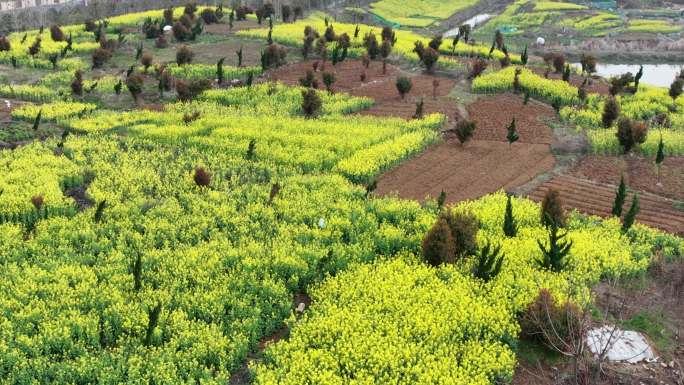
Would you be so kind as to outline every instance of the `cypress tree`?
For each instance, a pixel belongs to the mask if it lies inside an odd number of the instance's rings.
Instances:
[[[512,204],[512,199],[511,195],[508,195],[506,208],[503,228],[504,234],[508,237],[515,237],[517,234],[517,224],[515,219],[513,215]]]
[[[519,136],[516,130],[516,121],[514,117],[511,123],[508,128],[507,140],[508,140],[510,146],[515,142],[519,140]]]
[[[504,257],[501,253],[501,246],[499,245],[493,248],[490,243],[487,243],[480,251],[477,256],[477,263],[473,269],[473,275],[487,283],[494,278],[500,273]]]
[[[658,179],[659,181],[660,177],[660,173],[662,162],[664,161],[665,157],[664,148],[664,144],[663,139],[661,134],[659,142],[658,147],[657,153],[655,161],[656,165],[656,171]]]
[[[638,91],[640,80],[643,76],[644,72],[643,71],[643,65],[641,65],[640,68],[635,77],[634,85],[635,89],[635,93]]]
[[[521,62],[524,67],[527,64],[528,60],[528,49],[527,45],[526,45],[523,52],[521,56]]]
[[[446,192],[442,190],[438,198],[437,202],[440,209],[443,208],[447,197]]]
[[[538,245],[542,253],[542,258],[537,261],[539,265],[543,268],[557,273],[562,271],[567,265],[565,258],[568,255],[573,244],[573,241],[565,241],[564,239],[568,233],[566,232],[560,236],[559,231],[559,227],[556,222],[547,213],[547,221],[551,223],[549,231],[549,245],[547,249],[541,241],[537,240]]]
[[[134,290],[137,292],[141,290],[142,286],[142,258],[140,253],[137,253],[136,259],[133,266],[134,286]]]
[[[145,346],[150,346],[151,344],[154,331],[158,324],[159,319],[161,311],[161,303],[157,303],[157,304],[152,310],[148,310],[148,324],[146,332],[146,335],[144,343]]]
[[[622,229],[623,233],[628,231],[631,228],[635,221],[636,217],[640,210],[639,203],[638,195],[636,193],[633,198],[631,206],[623,221]]]
[[[32,127],[34,131],[37,131],[41,122],[42,116],[42,109],[40,109],[34,120],[33,127]]]
[[[620,183],[617,191],[612,210],[612,215],[619,218],[622,214],[625,201],[626,197],[626,186],[624,178],[624,173],[621,177]]]
[[[225,58],[221,58],[217,63],[217,68],[216,72],[217,74],[217,81],[219,85],[223,83],[224,79],[224,74],[223,65]]]

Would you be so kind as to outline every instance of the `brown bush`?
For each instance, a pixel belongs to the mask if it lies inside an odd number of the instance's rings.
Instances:
[[[619,106],[614,98],[609,98],[605,103],[603,112],[602,117],[602,123],[604,128],[610,128],[615,120],[617,119],[620,113]]]
[[[478,58],[474,59],[470,62],[470,72],[469,77],[470,79],[474,79],[480,75],[487,69],[488,65],[488,64],[485,60]]]
[[[141,58],[141,63],[143,66],[146,73],[151,65],[152,66],[154,58],[153,58],[152,54],[148,53],[144,53]]]
[[[61,42],[66,40],[66,37],[61,28],[57,25],[53,25],[50,29],[50,32],[52,40],[56,42]]]
[[[555,222],[558,227],[565,227],[566,221],[566,216],[560,193],[558,190],[552,188],[548,189],[542,201],[541,208],[541,217],[540,219],[542,224],[547,227],[551,225],[551,221]]]
[[[427,47],[423,52],[420,59],[425,68],[427,72],[432,73],[436,64],[437,64],[440,55],[438,51],[431,47]]]
[[[436,267],[442,264],[453,262],[455,253],[455,245],[451,230],[445,218],[440,217],[430,230],[429,230],[422,242],[422,251],[425,261],[432,266]]]
[[[40,211],[44,204],[44,197],[41,195],[36,195],[31,198],[31,202],[34,207],[37,210],[35,211]]]
[[[302,102],[302,110],[305,116],[308,118],[315,116],[322,107],[322,102],[320,97],[317,92],[313,89],[310,88],[302,92],[303,99]]]
[[[211,80],[205,79],[187,81],[179,79],[176,82],[176,90],[179,100],[184,102],[191,101],[203,92],[211,88]]]
[[[634,146],[644,143],[647,137],[648,129],[645,123],[632,121],[628,118],[624,117],[618,121],[618,129],[616,133],[616,136],[625,153],[631,151]]]
[[[584,315],[582,311],[576,304],[569,302],[559,305],[548,289],[541,289],[537,297],[527,308],[520,318],[521,333],[524,338],[542,343],[550,349],[567,351],[566,347],[571,346],[584,339],[586,330],[584,326]]]
[[[218,19],[216,13],[213,9],[209,8],[206,8],[201,12],[201,16],[203,20],[206,24],[211,24],[218,23]]]
[[[269,44],[263,53],[261,60],[263,69],[270,69],[279,67],[286,64],[286,58],[287,52],[285,48],[277,44]]]
[[[194,53],[193,52],[188,46],[184,45],[180,47],[179,47],[176,54],[176,62],[180,67],[180,65],[189,64],[191,63],[194,57]]]
[[[202,167],[197,167],[195,170],[195,174],[192,178],[199,187],[208,187],[211,183],[211,174],[206,170]]]
[[[174,38],[178,41],[185,41],[189,39],[190,37],[190,32],[189,27],[184,26],[180,21],[173,24],[172,31]]]
[[[72,93],[73,95],[82,96],[83,94],[83,76],[81,71],[79,70],[78,69],[75,73],[74,79],[71,84]]]
[[[236,17],[237,21],[243,21],[247,19],[247,15],[249,14],[253,14],[254,13],[253,9],[247,6],[240,6],[235,9]]]
[[[139,74],[133,74],[126,79],[126,85],[133,98],[137,102],[139,98],[142,93],[144,85],[144,78]]]
[[[165,36],[164,35],[160,35],[155,41],[155,47],[159,49],[163,49],[168,47],[169,44]]]
[[[460,119],[457,123],[455,129],[455,133],[460,143],[464,143],[471,138],[475,130],[476,126],[475,122],[465,119]]]
[[[566,62],[564,55],[560,54],[555,54],[553,60],[553,66],[554,68],[556,73],[561,73],[564,71]]]
[[[10,51],[11,49],[11,44],[9,40],[6,36],[0,36],[0,52],[5,51]]]
[[[110,60],[112,56],[112,52],[109,50],[102,48],[98,48],[93,52],[92,57],[93,67],[96,68],[101,68],[104,64]]]
[[[95,32],[97,29],[98,28],[96,23],[94,20],[90,19],[89,19],[85,21],[85,30],[88,32]]]
[[[454,243],[455,257],[461,257],[475,252],[477,247],[477,234],[479,230],[479,222],[476,216],[472,213],[468,211],[462,211],[448,210],[441,215],[449,226]]]

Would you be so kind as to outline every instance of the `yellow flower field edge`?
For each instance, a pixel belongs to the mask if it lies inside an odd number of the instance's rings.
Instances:
[[[455,210],[468,210],[476,215],[480,223],[479,245],[490,243],[502,245],[505,257],[502,271],[493,281],[485,282],[473,277],[470,272],[474,262],[471,257],[451,265],[431,268],[409,253],[393,260],[380,260],[372,264],[358,265],[312,289],[312,307],[300,320],[293,313],[288,322],[291,331],[288,340],[276,343],[266,350],[264,362],[253,365],[256,385],[280,384],[295,385],[312,383],[333,384],[356,380],[374,383],[421,384],[425,383],[492,384],[510,381],[515,367],[515,345],[520,328],[516,318],[533,300],[541,288],[551,289],[559,299],[570,295],[574,301],[586,305],[592,300],[588,289],[603,277],[617,278],[641,273],[647,269],[656,250],[666,256],[681,257],[684,252],[684,240],[637,225],[629,236],[621,234],[621,225],[617,219],[604,220],[572,213],[568,222],[569,237],[574,242],[568,269],[560,274],[542,270],[536,265],[539,250],[535,240],[544,238],[546,231],[540,223],[540,205],[525,199],[513,199],[514,214],[520,227],[517,237],[507,238],[502,232],[506,195],[501,192],[457,205]]]
[[[557,101],[563,105],[571,105],[579,102],[577,88],[565,82],[547,79],[543,78],[527,68],[515,66],[511,66],[501,70],[488,72],[474,79],[472,83],[472,90],[479,93],[492,93],[513,92],[515,72],[517,68],[522,71],[519,76],[520,84],[523,92],[528,92],[532,97],[551,102]]]
[[[275,42],[292,47],[301,47],[303,43],[303,31],[306,26],[310,26],[321,33],[325,32],[325,14],[315,13],[305,19],[301,19],[294,23],[275,24],[273,30],[272,37]],[[379,39],[382,28],[359,24],[360,30],[358,37],[354,38],[356,24],[332,22],[332,26],[337,34],[347,33],[351,38],[351,48],[349,52],[351,57],[359,57],[366,51],[363,47],[363,36],[372,31]],[[393,48],[393,52],[397,53],[405,59],[414,62],[418,62],[418,57],[413,51],[415,41],[421,41],[427,47],[430,39],[410,31],[402,30],[395,30],[397,41]],[[488,56],[490,47],[475,45],[470,45],[460,42],[456,48],[455,54],[459,56],[469,56],[473,54],[484,57]],[[237,35],[255,38],[266,39],[268,32],[268,28],[262,29],[253,29],[238,31]],[[439,60],[438,64],[447,68],[461,66],[459,62],[443,54]],[[451,43],[444,42],[441,52],[449,55],[452,51],[451,46],[445,47]],[[505,56],[502,52],[495,50],[493,57],[498,59]],[[511,55],[511,61],[520,63],[520,55]]]

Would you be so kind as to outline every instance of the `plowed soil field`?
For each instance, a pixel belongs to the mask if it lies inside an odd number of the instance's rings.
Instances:
[[[462,146],[454,137],[444,142],[430,147],[422,154],[402,164],[379,178],[376,192],[381,195],[397,194],[403,198],[423,200],[427,197],[437,198],[443,190],[447,195],[447,202],[452,203],[469,199],[474,199],[501,189],[512,189],[528,182],[538,175],[552,170],[556,161],[550,152],[549,145],[517,143],[509,147],[508,143],[497,141],[471,141]]]
[[[330,62],[326,62],[324,71],[320,69],[321,64],[319,60],[318,69],[315,73],[319,83],[319,87],[323,87],[322,77],[323,71],[335,73],[336,81],[332,88],[336,92],[347,92],[355,96],[362,96],[369,97],[375,100],[374,106],[359,113],[366,115],[401,117],[405,119],[411,118],[416,113],[416,104],[422,99],[424,103],[423,113],[428,114],[437,112],[445,114],[452,122],[458,111],[457,103],[447,96],[456,83],[451,79],[426,75],[416,75],[403,72],[398,68],[388,64],[386,73],[382,74],[382,63],[373,61],[368,69],[364,68],[361,62],[357,60],[347,60],[334,66]],[[288,65],[269,72],[265,77],[270,80],[276,80],[291,85],[299,85],[299,79],[305,76],[307,70],[312,70],[316,60],[310,60],[299,63]],[[396,79],[401,76],[411,77],[412,85],[411,90],[403,100],[397,91],[395,84]],[[436,92],[433,92],[433,82],[436,78],[439,82]],[[362,82],[360,74],[366,72],[366,79]]]
[[[534,143],[551,144],[553,140],[553,133],[549,126],[542,121],[555,118],[555,111],[548,105],[532,101],[525,105],[521,97],[510,94],[482,97],[467,107],[470,119],[476,123],[476,128],[473,139],[480,140],[487,140],[506,141],[507,129],[514,117],[516,121],[516,129],[519,135],[519,143]]]
[[[624,174],[626,184],[633,189],[652,193],[677,200],[684,201],[684,157],[667,157],[661,166],[660,177],[656,176],[656,168],[652,158],[635,157],[631,156],[624,157],[604,156],[589,156],[581,161],[570,173],[579,178],[589,179],[603,184],[619,184],[620,175]]]
[[[562,175],[549,180],[537,188],[529,197],[536,201],[541,201],[548,189],[553,188],[561,192],[562,199],[567,208],[574,208],[583,213],[605,217],[610,216],[617,186],[613,185],[600,183],[567,175]],[[643,192],[639,194],[641,211],[637,216],[637,221],[646,225],[680,235],[684,235],[684,212],[675,207],[677,202],[670,199]],[[633,194],[630,190],[625,206],[625,212],[631,203]]]

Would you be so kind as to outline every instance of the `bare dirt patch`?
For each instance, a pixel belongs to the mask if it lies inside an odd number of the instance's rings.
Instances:
[[[684,201],[684,157],[667,157],[661,167],[660,178],[657,177],[653,159],[634,156],[615,157],[611,156],[589,156],[584,159],[571,171],[571,175],[581,178],[593,180],[601,183],[618,184],[622,173],[624,175],[626,184],[631,188],[656,194],[673,199]]]
[[[259,25],[256,20],[252,20],[250,19],[242,21],[234,21],[232,29],[230,27],[227,21],[228,16],[226,15],[224,20],[226,20],[224,23],[213,24],[205,25],[204,30],[206,33],[211,34],[228,35],[234,32],[242,30],[254,29],[263,28],[268,28],[268,24],[266,21],[263,25]]]
[[[376,192],[381,195],[389,195],[396,192],[401,198],[423,200],[428,196],[436,199],[443,190],[447,195],[447,202],[452,203],[475,198],[504,189],[509,190],[524,184],[538,175],[553,170],[555,160],[548,145],[538,144],[517,143],[510,147],[507,143],[496,141],[471,141],[462,146],[455,138],[449,138],[443,143],[431,146],[421,155],[404,163],[380,177]]]
[[[583,213],[605,217],[610,217],[617,185],[604,184],[589,180],[567,175],[559,175],[538,186],[530,195],[531,199],[540,202],[548,189],[554,188],[560,191],[566,207],[576,209]],[[677,209],[677,202],[667,198],[644,192],[639,192],[641,212],[637,215],[637,221],[646,225],[679,235],[684,235],[684,211]],[[629,192],[626,205],[630,204],[633,193]]]
[[[553,140],[553,133],[550,127],[544,122],[555,118],[555,112],[550,106],[530,100],[526,106],[523,102],[523,98],[512,94],[499,95],[482,97],[467,107],[470,118],[477,124],[473,139],[480,140],[489,140],[506,141],[507,129],[514,117],[516,121],[516,127],[521,143],[532,143],[551,144]]]
[[[322,77],[323,72],[330,72],[335,74],[336,81],[333,87],[334,91],[346,92],[395,79],[400,70],[395,66],[388,64],[386,74],[382,74],[382,64],[378,62],[372,62],[367,70],[359,60],[346,60],[333,66],[331,62],[327,61],[324,66],[320,60],[307,60],[301,62],[287,65],[268,72],[265,76],[266,79],[273,81],[279,81],[285,84],[292,85],[299,85],[299,79],[304,77],[309,70],[313,70],[314,63],[318,63],[317,68],[318,70],[314,73],[321,87],[323,86]],[[366,80],[362,83],[361,74],[366,72]]]

